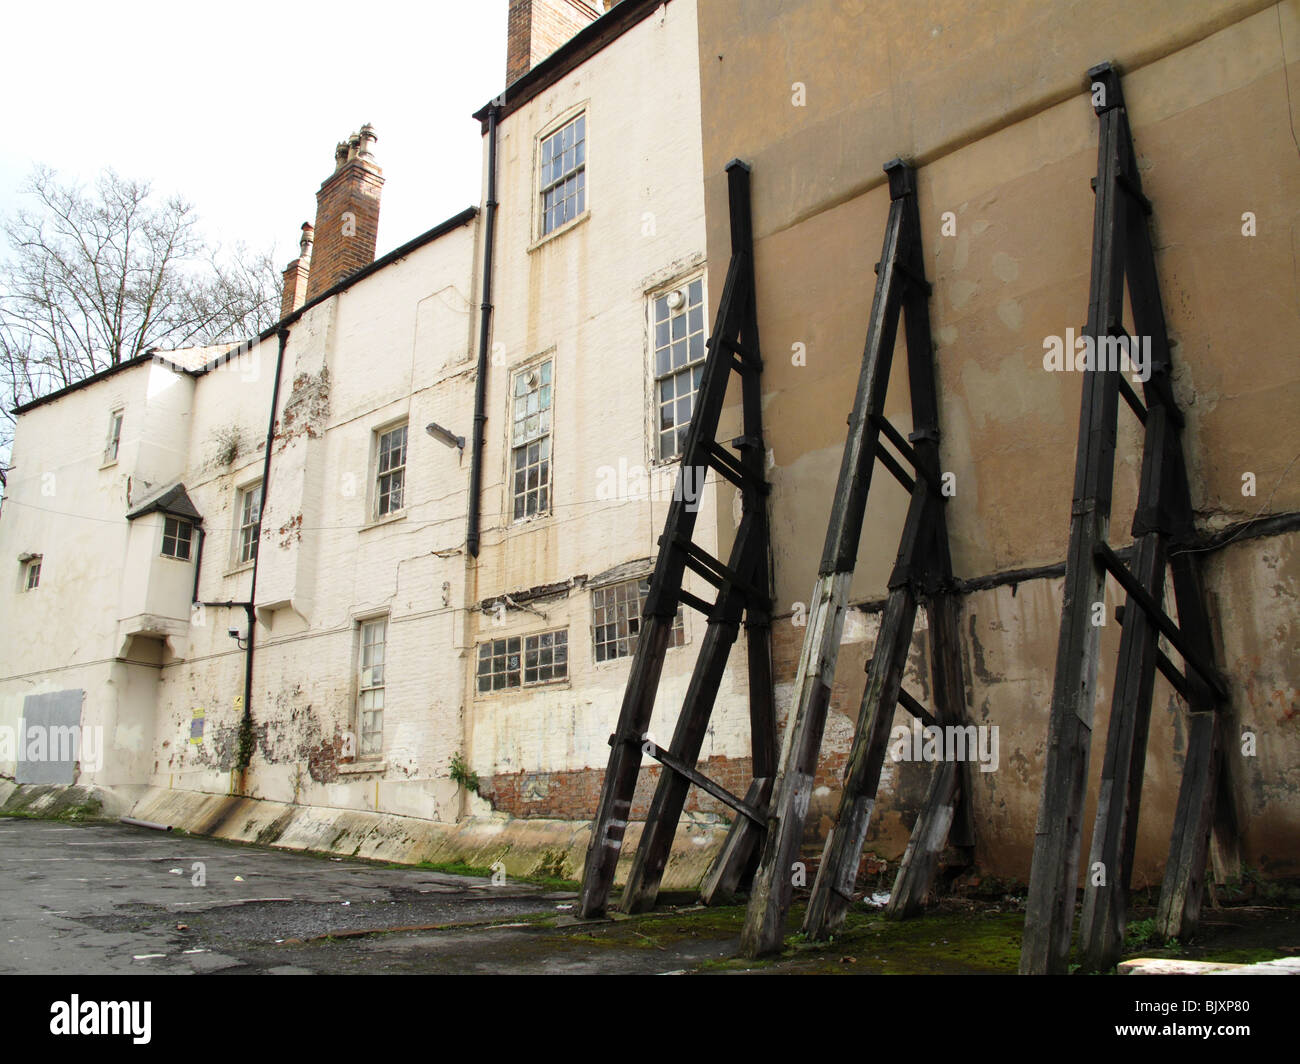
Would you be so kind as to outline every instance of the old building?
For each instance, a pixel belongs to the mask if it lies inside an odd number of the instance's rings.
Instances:
[[[369,125],[341,143],[286,278],[281,325],[238,349],[158,353],[26,405],[20,413],[0,538],[0,562],[17,568],[1,592],[0,725],[39,721],[103,729],[103,757],[43,766],[0,752],[0,775],[90,786],[139,815],[281,844],[419,859],[437,853],[577,875],[596,803],[728,255],[727,161],[750,163],[777,615],[773,631],[778,709],[785,721],[859,364],[889,196],[881,164],[898,155],[917,164],[945,465],[956,488],[946,507],[958,580],[968,720],[1001,732],[997,770],[973,774],[977,864],[997,876],[1027,876],[1044,765],[1071,498],[1080,381],[1043,369],[1044,340],[1080,327],[1087,310],[1096,126],[1083,72],[1106,58],[1120,64],[1154,225],[1219,657],[1231,683],[1230,735],[1252,739],[1228,765],[1246,865],[1293,873],[1300,826],[1296,789],[1297,516],[1300,493],[1293,233],[1300,180],[1289,100],[1300,40],[1294,5],[1243,0],[1137,9],[1109,1],[1073,11],[1032,4],[1013,22],[957,4],[654,0],[511,0],[506,90],[474,115],[483,128],[483,201],[374,262],[383,154]],[[907,497],[885,481],[873,487],[809,826],[812,843],[831,819]],[[1158,677],[1136,881],[1160,875],[1185,748],[1185,705]],[[702,769],[735,792],[750,775],[746,673],[730,666],[702,750]],[[868,845],[890,858],[901,854],[932,771],[926,763],[887,763]],[[705,625],[686,608],[667,652],[651,735],[670,733]],[[693,789],[675,882],[693,883],[725,827],[724,808]],[[721,557],[738,527],[737,492],[711,478],[702,485],[697,542]],[[1138,431],[1121,420],[1113,542],[1124,544],[1140,467]],[[914,641],[906,684],[924,700],[930,690],[924,631]],[[1094,795],[1110,694],[1106,669],[1097,688]],[[898,359],[888,415],[907,431],[907,381]],[[643,768],[632,817],[643,815],[656,768]],[[1119,626],[1102,630],[1102,660],[1114,661]]]
[[[0,533],[24,558],[4,611],[8,646],[26,649],[3,670],[4,721],[38,723],[68,712],[105,737],[103,764],[69,763],[53,775],[192,823],[196,796],[235,794],[301,808],[382,813],[453,825],[469,814],[585,821],[596,798],[650,570],[704,353],[707,294],[694,2],[621,4],[597,23],[597,10],[568,2],[512,4],[507,93],[484,107],[484,202],[373,262],[383,176],[370,125],[341,142],[285,278],[281,325],[238,349],[160,353],[29,404],[20,413],[7,511]],[[724,774],[747,771],[744,674],[729,682],[707,754]],[[690,674],[690,650],[673,650],[664,675],[665,731]],[[111,455],[65,427],[105,424]],[[684,614],[673,643],[686,648],[700,635],[698,618]],[[648,95],[627,69],[659,70],[662,91]],[[7,766],[21,784],[52,775],[27,763]],[[713,526],[714,484],[703,484],[699,504]]]

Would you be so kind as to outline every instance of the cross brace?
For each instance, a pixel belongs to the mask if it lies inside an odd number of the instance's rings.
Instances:
[[[1121,324],[1126,279],[1137,337],[1150,340],[1151,371],[1140,402],[1120,371],[1096,365],[1084,376],[1070,535],[1042,797],[1036,834],[1020,969],[1022,973],[1064,973],[1067,969],[1074,910],[1100,641],[1093,608],[1103,602],[1106,576],[1114,577],[1127,595],[1080,931],[1081,958],[1089,970],[1114,965],[1123,944],[1155,673],[1161,670],[1189,703],[1188,746],[1157,918],[1157,929],[1167,937],[1186,937],[1196,926],[1211,826],[1217,808],[1231,810],[1231,797],[1219,788],[1220,712],[1229,692],[1214,663],[1210,624],[1194,556],[1179,549],[1193,538],[1194,528],[1180,429],[1184,426],[1170,386],[1170,349],[1147,220],[1152,208],[1142,191],[1118,70],[1105,63],[1088,71],[1089,88],[1100,123],[1089,312],[1085,337],[1128,337]],[[1132,532],[1135,542],[1131,569],[1108,544],[1118,409],[1121,394],[1142,423],[1144,432],[1142,472]],[[1163,610],[1166,567],[1172,571],[1177,624]],[[1182,676],[1157,644],[1163,635],[1184,661]]]
[[[923,597],[929,618],[931,661],[937,722],[952,725],[961,719],[965,700],[951,568],[940,478],[937,397],[914,170],[898,158],[886,165],[891,201],[858,386],[796,681],[794,706],[768,816],[768,830],[742,937],[742,950],[753,957],[780,949],[793,889],[792,868],[798,856],[828,710],[840,640],[874,466],[877,458],[910,493],[910,502],[874,655],[871,660],[836,821],[829,834],[804,925],[811,938],[825,938],[841,924],[849,903],[875,799],[895,708],[900,702],[912,713],[930,715],[900,688],[917,609]],[[923,902],[955,814],[962,846],[971,843],[964,773],[957,764],[945,764],[935,773],[890,900],[891,915],[906,915]],[[904,318],[914,432],[905,440],[883,414],[900,314]],[[882,445],[882,433],[915,470],[913,478]]]
[[[678,490],[669,509],[643,613],[643,623],[634,654],[584,868],[580,912],[590,918],[606,911],[628,822],[643,752],[663,764],[621,903],[625,912],[653,908],[690,785],[694,784],[740,813],[706,880],[704,897],[736,888],[749,869],[775,767],[776,737],[770,643],[771,587],[760,382],[761,360],[755,302],[748,166],[735,159],[727,166],[731,231],[731,258],[681,459],[678,484],[701,484],[709,467],[741,490],[742,519],[727,562],[713,557],[692,540],[699,502]],[[743,801],[697,771],[696,765],[732,645],[744,620],[746,639],[754,781]],[[658,749],[647,737],[671,626],[681,603],[702,612],[709,620],[669,749]],[[716,438],[731,373],[740,377],[743,432],[731,442],[734,456]],[[682,588],[687,568],[717,591],[712,603]]]

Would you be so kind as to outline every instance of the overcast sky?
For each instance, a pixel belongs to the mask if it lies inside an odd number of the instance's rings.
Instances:
[[[333,147],[368,120],[377,129],[376,160],[385,173],[377,254],[391,250],[479,200],[482,155],[479,127],[469,116],[500,91],[504,83],[506,0],[364,0],[360,3],[227,0],[219,5],[137,0],[91,3],[40,1],[5,5],[5,56],[0,66],[0,105],[9,133],[0,146],[0,213],[9,214],[24,199],[18,192],[35,162],[51,165],[64,177],[89,181],[104,167],[152,182],[155,192],[180,192],[198,208],[205,232],[227,246],[240,240],[255,248],[274,246],[281,265],[296,256],[299,226],[315,217],[315,191],[333,169]]]

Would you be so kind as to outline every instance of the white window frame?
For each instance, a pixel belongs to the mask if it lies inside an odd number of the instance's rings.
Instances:
[[[639,638],[645,602],[648,595],[650,575],[591,587],[591,626],[593,663],[600,664],[632,656]],[[668,648],[679,647],[687,642],[682,608],[679,604],[670,632]]]
[[[657,464],[679,460],[686,433],[694,414],[707,353],[708,326],[705,279],[701,271],[649,294],[647,302],[651,383],[652,457]],[[680,293],[681,303],[676,309],[671,306],[673,293]],[[672,382],[673,396],[665,401],[666,385]],[[680,419],[683,403],[689,412],[683,425]],[[664,427],[665,410],[669,412],[673,425]],[[672,443],[669,450],[664,439],[670,432]],[[690,390],[681,389],[684,383]]]
[[[569,227],[586,215],[588,209],[587,154],[589,127],[587,106],[583,104],[567,113],[538,136],[536,145],[537,159],[536,174],[537,240],[543,240]],[[547,193],[561,187],[571,179],[574,181],[574,194],[563,198],[562,203],[574,201],[574,212],[548,226]],[[561,147],[561,167],[563,167],[563,134],[570,129],[574,130],[574,141],[570,149],[574,154],[572,166],[558,171],[553,166],[555,146]],[[577,138],[581,122],[581,139]]]
[[[476,695],[487,695],[502,691],[548,686],[567,682],[570,678],[568,630],[566,626],[543,631],[486,640],[478,644],[475,660],[476,664],[474,690]],[[494,683],[496,677],[502,677],[502,683]],[[490,666],[487,670],[482,669],[485,662]],[[488,686],[484,689],[483,681],[488,680]]]
[[[109,465],[115,463],[118,459],[120,448],[122,430],[124,422],[124,407],[114,407],[110,415],[110,423],[103,458],[103,465]]]
[[[397,516],[405,511],[407,499],[406,491],[407,483],[405,474],[409,466],[410,433],[408,421],[399,421],[381,427],[374,432],[374,465],[375,473],[372,479],[373,501],[370,518],[377,521]],[[384,469],[384,440],[392,434],[399,431],[403,432],[401,463]],[[392,478],[399,478],[396,492],[392,491]],[[385,493],[385,478],[389,478],[389,492]],[[391,505],[394,494],[397,498],[397,505]],[[387,498],[389,509],[383,509]]]
[[[359,619],[356,661],[357,695],[355,705],[355,726],[358,756],[362,759],[381,758],[383,753],[383,717],[386,700],[386,666],[389,620],[388,614]]]
[[[25,593],[38,589],[43,558],[42,556],[36,556],[24,561],[22,575],[22,588]]]
[[[554,509],[554,448],[553,443],[555,380],[555,358],[552,354],[513,371],[510,380],[508,422],[510,435],[507,451],[507,488],[506,495],[509,519],[512,524],[549,516]],[[530,482],[529,472],[536,470],[536,478]],[[528,400],[535,395],[537,403],[531,404]]]
[[[162,541],[160,551],[160,556],[188,563],[192,559],[194,528],[193,522],[185,519],[164,514]],[[184,555],[177,553],[169,553],[167,549],[169,538],[176,548],[183,542],[185,551]],[[175,525],[175,531],[169,535],[169,525]],[[184,528],[184,539],[179,535]]]
[[[236,567],[253,564],[257,556],[261,532],[261,522],[264,499],[262,493],[263,482],[259,479],[239,488],[237,493],[235,519],[234,561]],[[255,491],[257,495],[257,517],[255,521],[246,521],[246,509],[245,502]],[[251,540],[245,533],[252,531]]]

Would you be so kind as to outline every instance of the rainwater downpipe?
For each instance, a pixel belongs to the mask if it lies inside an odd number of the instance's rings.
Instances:
[[[250,590],[248,600],[244,605],[247,619],[247,631],[243,709],[238,750],[239,792],[245,791],[246,775],[253,749],[251,703],[253,680],[256,622],[255,607],[258,571],[262,552],[259,547],[254,556]],[[276,415],[284,357],[289,335],[288,328],[282,328],[278,334],[279,343],[265,446],[258,530],[259,542],[261,537],[261,520],[266,516],[273,441],[275,437]]]
[[[496,160],[498,108],[492,105],[487,114],[488,171],[481,312],[473,426],[473,443],[470,476],[467,529],[467,553],[476,559],[480,549],[480,500],[482,471],[487,377],[489,364],[489,342],[492,313],[493,248],[496,208]]]

